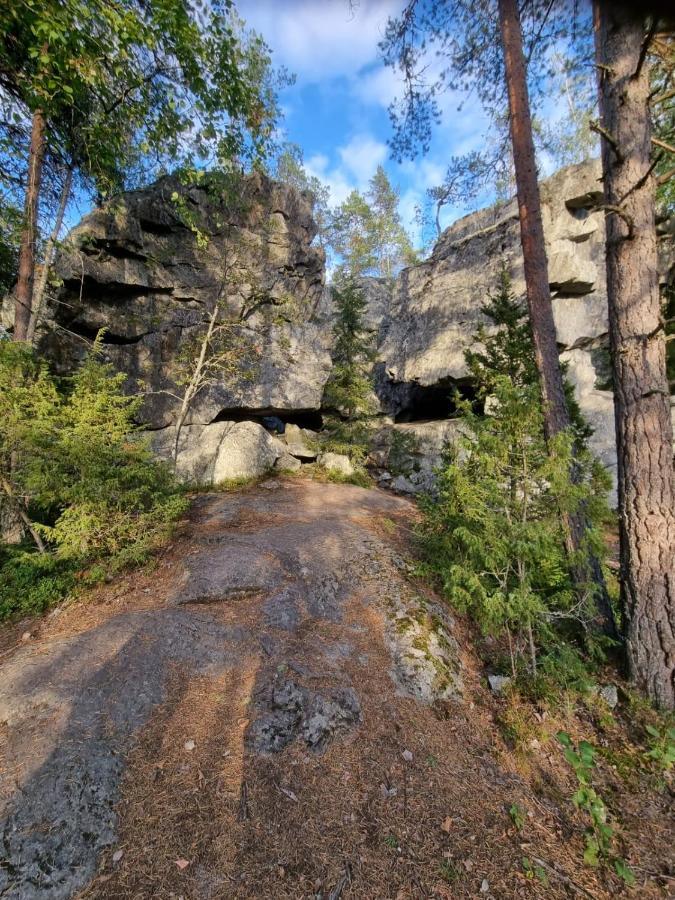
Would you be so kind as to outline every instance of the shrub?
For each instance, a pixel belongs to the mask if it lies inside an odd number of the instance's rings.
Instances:
[[[456,606],[471,613],[484,631],[507,636],[513,674],[517,674],[522,656],[527,656],[530,676],[537,674],[539,654],[543,648],[548,675],[561,642],[585,637],[594,613],[592,584],[580,595],[572,586],[560,512],[572,514],[582,507],[595,526],[588,531],[586,550],[599,554],[604,550],[598,527],[607,515],[605,500],[609,477],[583,446],[587,428],[578,418],[576,426],[547,444],[544,436],[543,417],[530,337],[524,311],[512,296],[507,276],[503,273],[499,291],[483,309],[498,329],[497,333],[477,332],[485,349],[466,356],[487,413],[476,410],[468,401],[458,401],[468,428],[455,446],[447,449],[438,477],[437,495],[423,501],[424,519],[421,531],[431,570],[439,576],[446,595]],[[569,661],[570,648],[560,658]]]
[[[12,555],[2,568],[3,584],[15,585],[14,607],[37,612],[72,588],[72,571],[100,557],[130,561],[142,559],[163,539],[174,520],[185,510],[187,501],[180,494],[168,467],[153,460],[146,442],[138,436],[133,420],[141,400],[123,394],[124,375],[116,374],[101,359],[101,338],[81,368],[59,388],[44,366],[28,349],[4,342],[0,346],[0,473],[4,504],[25,523],[39,553]],[[6,599],[0,615],[12,613]]]

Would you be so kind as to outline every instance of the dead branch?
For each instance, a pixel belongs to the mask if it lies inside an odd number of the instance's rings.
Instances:
[[[603,137],[612,148],[618,162],[623,162],[624,158],[619,148],[617,140],[602,126],[595,120],[591,120],[589,124],[590,129]]]

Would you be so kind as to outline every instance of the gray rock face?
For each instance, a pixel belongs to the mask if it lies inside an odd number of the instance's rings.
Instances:
[[[390,476],[390,486],[399,493],[415,494],[433,489],[435,481],[435,469],[441,464],[444,448],[449,444],[455,443],[463,428],[461,418],[434,421],[402,423],[385,426],[376,433],[373,440],[373,448],[369,457],[369,464]]]
[[[472,345],[472,337],[483,317],[480,309],[495,288],[502,261],[508,266],[516,296],[525,295],[517,206],[514,201],[465,216],[443,232],[428,261],[403,271],[392,288],[388,314],[380,332],[377,390],[383,410],[393,415],[413,406],[421,388],[462,383],[467,375],[463,352]],[[562,360],[566,362],[581,408],[595,430],[590,447],[614,473],[616,466],[612,394],[606,378],[607,304],[604,253],[604,213],[591,211],[592,205],[601,198],[600,162],[591,161],[562,170],[540,184],[554,316]],[[374,313],[383,308],[379,281],[370,293]],[[661,266],[664,274],[672,264],[672,254],[661,252]]]
[[[125,194],[91,213],[71,232],[54,266],[63,285],[48,311],[49,317],[40,345],[65,372],[72,369],[99,328],[106,328],[106,353],[117,368],[129,375],[131,386],[146,394],[142,416],[154,428],[173,423],[178,403],[173,397],[181,359],[205,329],[204,323],[218,300],[223,310],[218,321],[230,323],[229,339],[241,346],[230,366],[198,395],[187,423],[208,424],[223,410],[243,408],[262,411],[318,409],[330,365],[330,301],[324,288],[324,254],[311,244],[316,232],[309,199],[290,188],[258,175],[243,179],[236,202],[207,185],[186,187],[168,176],[146,190]]]
[[[351,728],[361,721],[361,710],[357,696],[351,688],[336,688],[327,695],[301,687],[292,681],[286,681],[271,688],[270,699],[266,702],[267,710],[257,717],[248,733],[248,743],[257,753],[277,753],[296,739],[302,739],[308,748],[316,752],[322,752],[334,736]]]
[[[516,200],[468,215],[443,232],[429,260],[402,273],[393,290],[389,324],[379,350],[389,380],[432,385],[444,379],[463,379],[467,374],[463,352],[471,346],[473,333],[482,319],[481,306],[495,289],[502,261],[508,266],[516,295],[524,295],[524,280]],[[604,214],[588,211],[599,196],[600,164],[595,161],[564,169],[541,184],[542,212],[546,236],[555,313],[561,343],[568,348],[585,345],[606,334],[606,296],[604,262]]]
[[[176,471],[181,480],[194,484],[215,485],[228,480],[259,477],[272,468],[285,452],[284,445],[256,422],[218,422],[206,425],[187,425],[180,430]],[[160,458],[171,459],[174,450],[175,428],[170,427],[154,433],[151,438],[153,450]]]

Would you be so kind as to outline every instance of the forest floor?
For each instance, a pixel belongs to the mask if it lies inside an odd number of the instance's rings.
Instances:
[[[413,572],[408,534],[417,512],[409,501],[374,489],[285,477],[229,493],[200,494],[175,538],[147,570],[125,574],[43,618],[4,628],[0,656],[0,896],[10,898],[328,898],[607,897],[629,891],[607,866],[591,868],[582,864],[584,819],[570,801],[577,784],[554,736],[558,729],[616,748],[615,757],[602,756],[596,776],[618,835],[617,846],[635,870],[634,897],[673,896],[672,796],[665,782],[628,763],[632,745],[620,713],[562,704],[551,708],[491,694],[484,681],[485,661],[475,656],[475,637],[462,618],[451,619],[458,674],[442,686],[443,699],[428,703],[411,695],[398,668],[392,614],[403,597],[419,596],[432,605],[438,600]]]

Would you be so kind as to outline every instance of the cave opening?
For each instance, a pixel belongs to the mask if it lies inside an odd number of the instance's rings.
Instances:
[[[323,418],[319,410],[286,410],[270,407],[262,409],[256,408],[241,408],[223,409],[213,418],[212,423],[223,421],[237,422],[246,421],[251,421],[268,426],[263,420],[278,419],[285,425],[293,424],[299,427],[318,432],[323,426]]]
[[[426,386],[414,383],[408,385],[404,404],[395,416],[395,423],[402,423],[434,421],[447,419],[457,415],[458,411],[458,400],[469,400],[474,410],[479,413],[482,411],[475,386],[468,380],[457,381],[449,379],[433,385]]]

